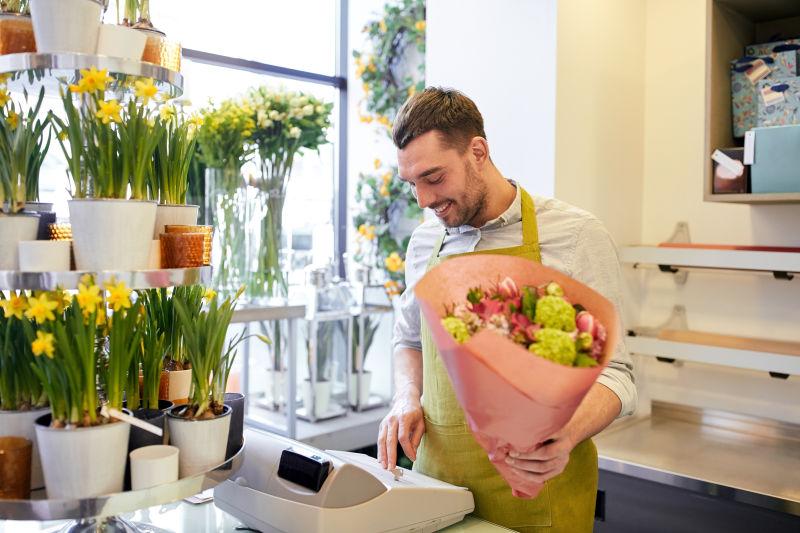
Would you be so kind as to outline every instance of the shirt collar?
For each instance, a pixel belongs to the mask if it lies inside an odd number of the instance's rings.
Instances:
[[[521,205],[521,195],[519,185],[512,180],[508,181],[515,186],[516,192],[515,198],[509,208],[498,217],[487,222],[480,229],[467,224],[457,227],[444,227],[448,235],[453,235],[473,232],[477,229],[483,231],[488,230],[492,230],[519,222],[522,218]]]

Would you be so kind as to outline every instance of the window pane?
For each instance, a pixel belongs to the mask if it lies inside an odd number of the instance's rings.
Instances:
[[[169,38],[177,40],[186,48],[324,74],[333,75],[335,71],[336,0],[228,0],[221,2],[217,0],[170,0],[154,2],[151,8],[151,18],[156,27],[166,32]]]

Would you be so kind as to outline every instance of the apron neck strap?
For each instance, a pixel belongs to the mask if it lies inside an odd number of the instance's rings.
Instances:
[[[536,220],[535,205],[533,199],[525,189],[518,185],[521,197],[521,214],[523,245],[538,245],[538,226]],[[443,229],[435,243],[430,257],[427,264],[428,270],[435,265],[447,234],[446,229]]]

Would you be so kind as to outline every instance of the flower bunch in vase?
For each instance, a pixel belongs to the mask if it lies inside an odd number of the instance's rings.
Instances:
[[[161,115],[168,104],[156,103],[158,90],[151,79],[135,80],[134,85],[135,96],[125,103],[106,97],[106,91],[112,79],[106,71],[93,68],[81,71],[80,82],[60,89],[66,118],[53,117],[72,183],[72,199],[69,203],[76,265],[79,270],[139,270],[148,268],[152,235],[155,227],[156,203],[150,200],[150,180],[155,152],[165,133],[165,122]]]
[[[206,218],[205,223],[215,227],[212,263],[214,267],[214,283],[217,289],[232,295],[245,280],[246,252],[246,234],[245,227],[247,220],[246,184],[242,176],[241,167],[252,153],[249,143],[255,124],[247,105],[239,100],[230,99],[202,110],[201,115],[203,121],[197,133],[198,153],[200,161],[206,166],[205,175]]]
[[[288,289],[280,258],[282,231],[282,218],[288,183],[295,157],[303,150],[318,150],[320,146],[328,142],[326,135],[331,124],[330,117],[333,104],[323,101],[312,95],[299,92],[276,90],[266,87],[252,88],[247,94],[246,98],[255,126],[252,137],[257,149],[261,173],[260,177],[253,179],[251,184],[257,189],[251,219],[260,221],[259,231],[251,236],[249,259],[249,278],[248,289],[251,296],[257,298],[286,296]]]

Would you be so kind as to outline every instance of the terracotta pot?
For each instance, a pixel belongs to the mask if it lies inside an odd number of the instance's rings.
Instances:
[[[162,371],[159,387],[159,399],[170,401],[177,405],[187,404],[189,393],[191,386],[192,371],[190,370],[172,371]]]
[[[147,40],[142,57],[143,61],[149,62],[177,72],[180,72],[182,51],[180,43],[168,40],[163,32],[154,29],[142,28],[137,30],[143,32],[147,35]]]
[[[25,438],[32,441],[33,445],[31,471],[31,490],[36,490],[44,488],[44,479],[38,446],[36,440],[35,421],[49,412],[49,408],[44,408],[26,411],[0,411],[0,437],[5,436],[16,436]]]
[[[30,15],[26,15],[10,13],[0,14],[0,55],[16,53],[29,53],[36,52],[36,45],[32,22]]]
[[[32,440],[14,436],[12,437],[0,437],[0,499],[30,499],[32,447]]]

